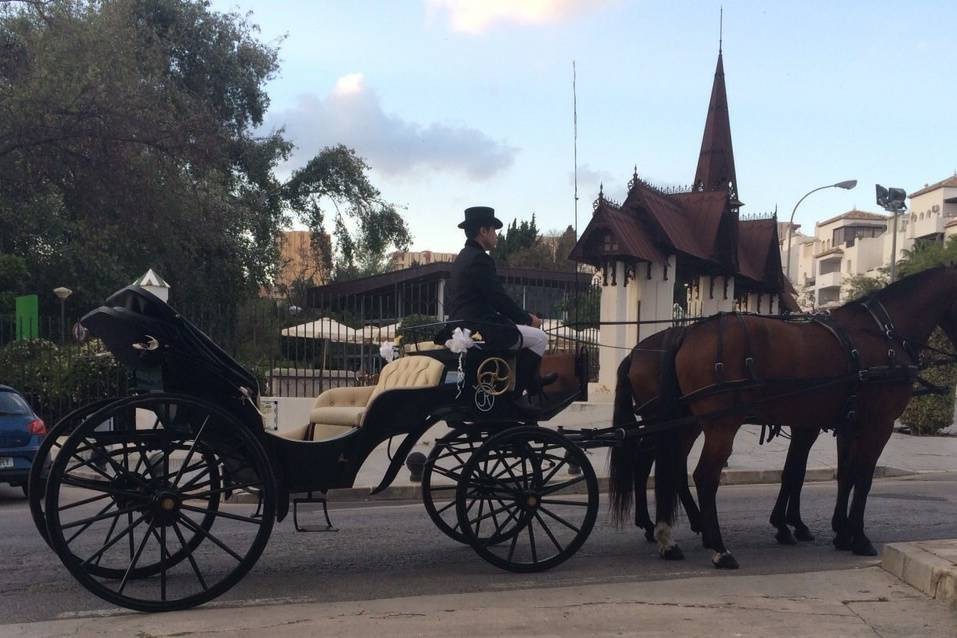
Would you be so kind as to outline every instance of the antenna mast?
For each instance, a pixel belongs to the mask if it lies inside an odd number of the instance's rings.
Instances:
[[[574,162],[574,211],[575,231],[576,241],[578,238],[578,202],[579,198],[578,193],[577,168],[577,91],[576,82],[577,80],[575,59],[573,62],[573,110]]]

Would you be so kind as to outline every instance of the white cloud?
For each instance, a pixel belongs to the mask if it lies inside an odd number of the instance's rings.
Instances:
[[[285,127],[287,136],[297,147],[292,160],[300,164],[312,157],[324,146],[342,143],[353,148],[377,170],[390,175],[409,174],[421,169],[458,172],[477,179],[485,179],[507,168],[513,163],[517,149],[495,140],[475,128],[438,122],[419,124],[385,112],[376,93],[368,87],[362,74],[354,73],[339,78],[332,92],[324,98],[313,94],[301,96],[294,107],[268,115],[266,126],[273,128]]]
[[[483,32],[490,26],[497,23],[512,23],[528,25],[536,25],[559,21],[583,13],[603,8],[617,0],[426,0],[427,15],[430,19],[437,13],[446,13],[453,31],[475,34]]]

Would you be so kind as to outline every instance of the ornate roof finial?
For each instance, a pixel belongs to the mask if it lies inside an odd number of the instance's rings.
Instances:
[[[634,165],[633,175],[631,179],[628,183],[629,192],[636,187],[639,182],[639,179],[637,171],[637,165]]]
[[[720,8],[719,21],[719,56],[722,52],[723,38],[723,4]]]
[[[598,195],[596,199],[593,204],[593,213],[596,212],[604,200],[603,189],[603,182],[600,182],[600,186]]]

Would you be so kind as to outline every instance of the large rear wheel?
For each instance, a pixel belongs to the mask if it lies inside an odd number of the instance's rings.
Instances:
[[[88,590],[113,604],[142,611],[165,611],[192,607],[212,599],[231,588],[252,568],[266,545],[275,518],[276,492],[269,460],[258,438],[235,418],[206,402],[174,395],[145,395],[110,405],[86,419],[65,442],[49,473],[45,511],[50,543],[70,572]],[[240,491],[252,497],[221,504]]]
[[[90,415],[117,399],[99,400],[74,410],[63,417],[51,428],[41,442],[34,457],[29,474],[28,484],[25,491],[29,499],[31,514],[38,531],[45,541],[48,539],[44,506],[45,491],[51,463],[58,453],[64,440]]]

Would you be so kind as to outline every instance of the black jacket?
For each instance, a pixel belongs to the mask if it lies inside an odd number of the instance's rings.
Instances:
[[[448,311],[450,320],[463,320],[465,326],[479,331],[490,348],[507,349],[516,343],[520,336],[515,324],[531,325],[531,316],[509,297],[498,278],[493,260],[477,242],[469,239],[453,263],[450,284]]]

